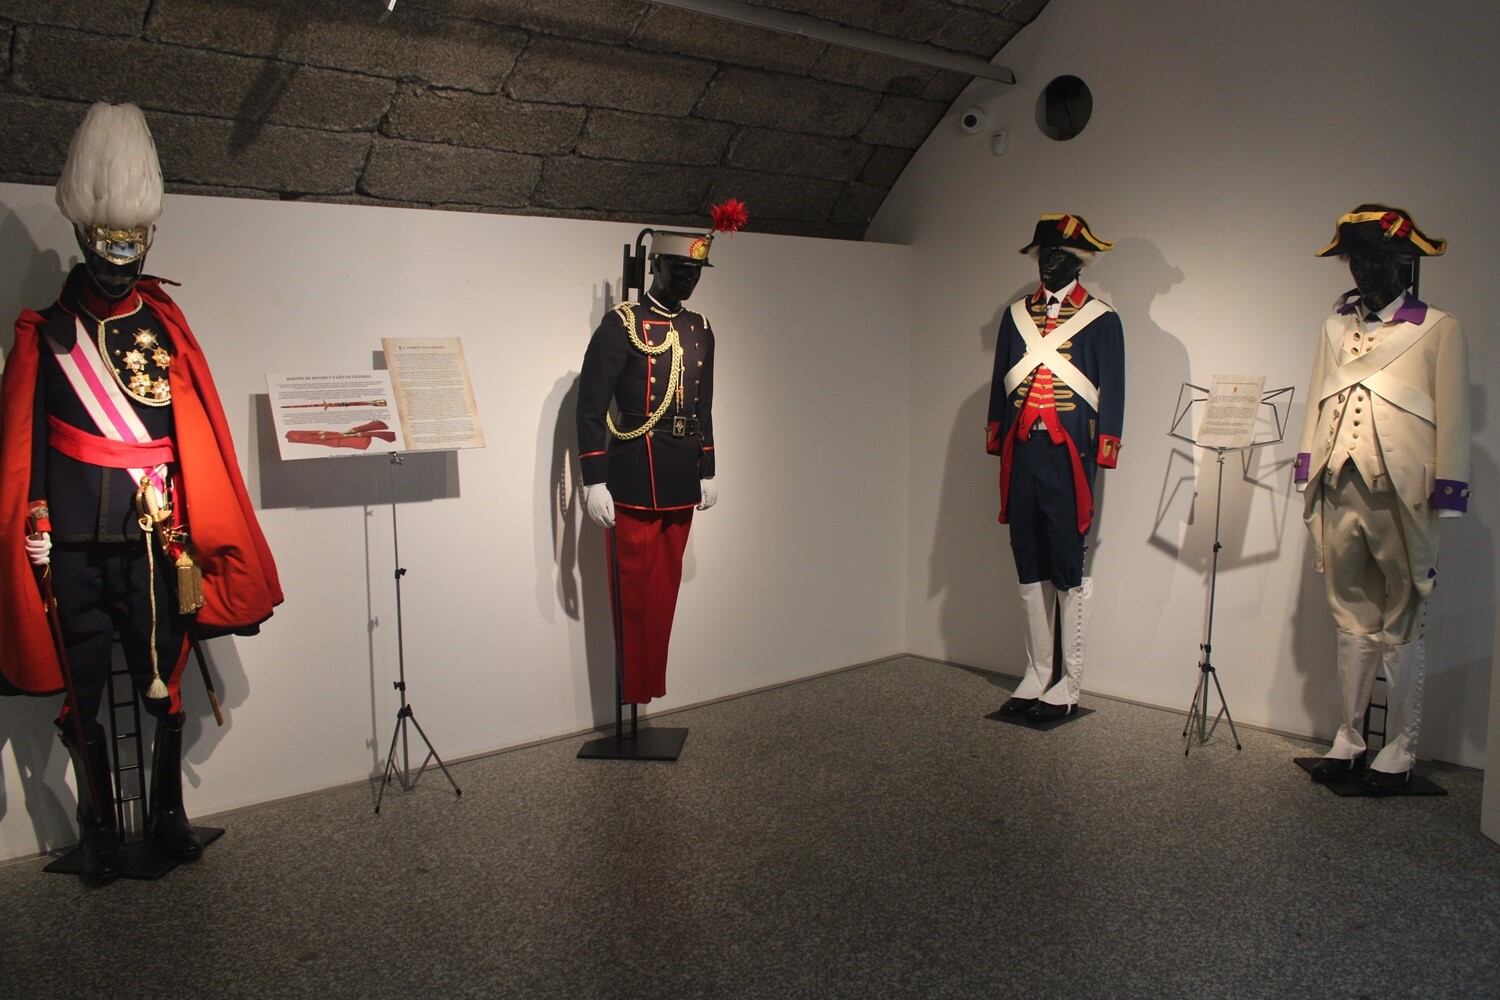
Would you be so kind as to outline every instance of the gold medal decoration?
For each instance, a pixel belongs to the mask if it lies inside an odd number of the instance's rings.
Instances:
[[[168,374],[174,357],[155,332],[143,326],[131,330],[121,329],[124,320],[139,313],[144,306],[139,302],[135,309],[120,316],[102,319],[82,310],[95,324],[98,350],[115,381],[132,400],[145,406],[160,407],[171,405],[171,392]]]

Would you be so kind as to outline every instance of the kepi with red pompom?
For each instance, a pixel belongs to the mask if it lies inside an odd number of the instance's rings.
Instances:
[[[748,222],[749,217],[745,202],[735,198],[730,198],[711,207],[710,214],[713,221],[712,231],[703,234],[662,231],[652,231],[650,255],[652,259],[664,256],[678,257],[686,261],[704,266],[713,266],[708,259],[715,234],[721,232],[737,232]]]

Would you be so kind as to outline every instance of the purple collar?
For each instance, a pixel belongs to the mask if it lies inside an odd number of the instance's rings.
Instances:
[[[1393,321],[1420,324],[1425,320],[1428,309],[1426,304],[1409,293],[1407,293],[1404,301],[1393,316]]]
[[[1425,319],[1428,308],[1426,304],[1408,292],[1404,294],[1403,301],[1391,317],[1391,322],[1404,322],[1414,324],[1421,324]],[[1359,305],[1359,294],[1357,289],[1344,294],[1342,303],[1337,309],[1337,314],[1346,315],[1356,312]]]

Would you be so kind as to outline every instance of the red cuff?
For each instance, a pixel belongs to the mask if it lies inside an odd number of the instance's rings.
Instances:
[[[43,533],[50,533],[52,529],[50,522],[50,512],[47,500],[33,500],[28,504],[27,531],[32,534]]]
[[[986,450],[988,454],[995,455],[1000,455],[1002,451],[1002,447],[1000,439],[1000,423],[996,421],[990,422],[986,425]]]
[[[1113,468],[1117,466],[1121,442],[1118,437],[1111,435],[1100,435],[1098,441],[1097,464],[1104,468]]]

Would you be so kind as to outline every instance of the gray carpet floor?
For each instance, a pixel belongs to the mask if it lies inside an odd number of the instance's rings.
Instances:
[[[459,764],[460,799],[433,769],[411,793],[388,793],[382,815],[372,816],[373,789],[355,786],[234,813],[204,859],[156,883],[120,882],[94,890],[29,863],[0,869],[0,993],[7,997],[135,996],[234,997],[1495,997],[1500,996],[1500,850],[1479,834],[1480,774],[1438,770],[1447,798],[1341,799],[1312,784],[1291,760],[1310,751],[1303,742],[1242,729],[1243,752],[1222,735],[1183,758],[1180,715],[1094,698],[1095,713],[1047,734],[983,719],[1004,699],[1009,680],[917,659],[901,658],[674,715],[662,722],[692,727],[682,758],[671,765],[575,761],[579,738]]]

